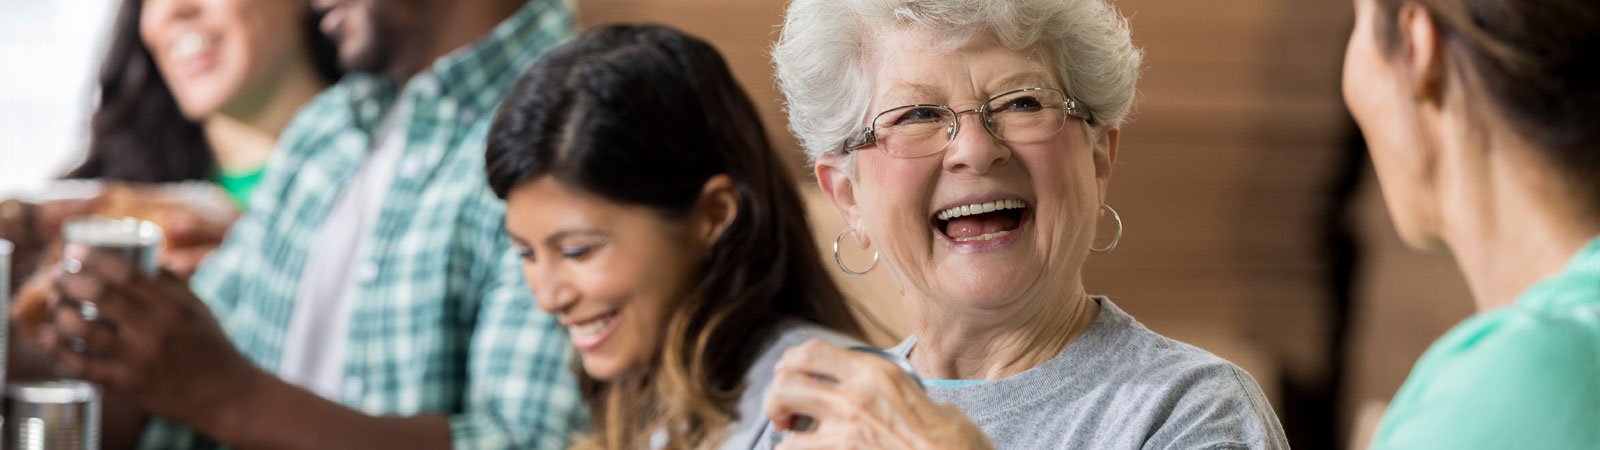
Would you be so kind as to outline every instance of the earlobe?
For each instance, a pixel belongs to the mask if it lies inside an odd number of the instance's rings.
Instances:
[[[857,223],[858,215],[858,210],[851,173],[845,168],[846,157],[838,154],[827,154],[818,159],[814,165],[816,178],[820,188],[838,210],[847,227],[852,227]]]

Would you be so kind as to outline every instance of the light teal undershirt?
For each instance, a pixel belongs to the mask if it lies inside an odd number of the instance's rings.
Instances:
[[[946,388],[965,387],[978,385],[983,383],[987,380],[942,379],[931,379],[927,380],[923,380],[923,386],[933,388]]]
[[[1483,312],[1463,322],[1439,339],[1421,358],[1385,413],[1372,449],[1600,449],[1600,239],[1595,239],[1577,253],[1563,270],[1534,285],[1509,306]]]

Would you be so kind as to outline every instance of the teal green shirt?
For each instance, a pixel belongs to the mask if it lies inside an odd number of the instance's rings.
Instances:
[[[1384,416],[1374,442],[1373,449],[1600,449],[1600,239],[1595,239],[1579,252],[1564,270],[1534,285],[1510,306],[1480,313],[1452,329],[1423,355]]]

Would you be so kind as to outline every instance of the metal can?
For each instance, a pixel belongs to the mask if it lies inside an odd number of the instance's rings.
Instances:
[[[153,277],[159,272],[158,253],[163,237],[160,227],[151,222],[130,218],[87,217],[70,220],[63,228],[63,250],[60,267],[63,272],[71,274],[86,270],[91,270],[115,280],[125,282],[135,277]],[[94,322],[100,321],[99,311],[94,298],[79,298],[64,291],[61,304],[79,309],[86,320]],[[96,260],[92,268],[90,260]]]
[[[11,450],[98,450],[100,446],[100,392],[93,384],[75,380],[14,383],[6,388],[4,431],[5,448]]]
[[[9,312],[11,291],[9,278],[11,271],[11,263],[14,247],[12,243],[0,238],[0,311]],[[8,335],[9,320],[2,320],[0,324],[0,389],[4,389],[7,357]]]
[[[868,354],[886,360],[902,371],[910,379],[925,391],[926,387],[918,373],[908,360],[900,356],[859,341],[839,335],[823,336],[824,340],[833,344],[844,347],[852,351]],[[795,415],[792,426],[793,432],[809,432],[815,429],[817,425],[815,418],[805,415]],[[839,380],[813,375],[816,379],[832,384],[837,384]],[[779,434],[777,441],[781,442],[788,433]]]

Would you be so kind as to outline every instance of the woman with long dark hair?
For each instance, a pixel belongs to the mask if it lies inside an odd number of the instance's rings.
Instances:
[[[306,1],[196,0],[125,0],[116,18],[109,48],[99,76],[99,104],[92,117],[86,160],[65,175],[65,179],[101,180],[118,184],[92,201],[70,200],[35,205],[11,199],[0,204],[0,236],[20,243],[13,284],[27,280],[65,218],[83,214],[130,215],[160,220],[169,238],[163,265],[185,275],[218,243],[262,176],[266,160],[283,128],[296,111],[341,74],[334,45],[318,29],[319,16]],[[189,197],[165,195],[163,190],[124,188],[127,183],[143,185],[180,182],[214,183],[232,201],[198,202]]]
[[[317,29],[318,14],[304,1],[187,0],[125,0],[117,16],[112,41],[99,78],[99,105],[91,120],[91,136],[87,159],[68,174],[68,178],[154,183],[190,181],[216,181],[241,205],[259,175],[276,137],[299,108],[339,76],[334,46]]]
[[[847,301],[823,269],[796,186],[771,147],[753,105],[738,86],[718,52],[703,41],[661,26],[612,26],[594,30],[548,54],[522,78],[506,100],[490,132],[486,164],[491,188],[508,202],[507,228],[524,258],[524,275],[542,308],[568,326],[577,354],[581,393],[591,412],[593,431],[579,440],[581,448],[747,448],[775,437],[761,413],[761,399],[780,353],[813,338],[835,339],[862,334]]]

